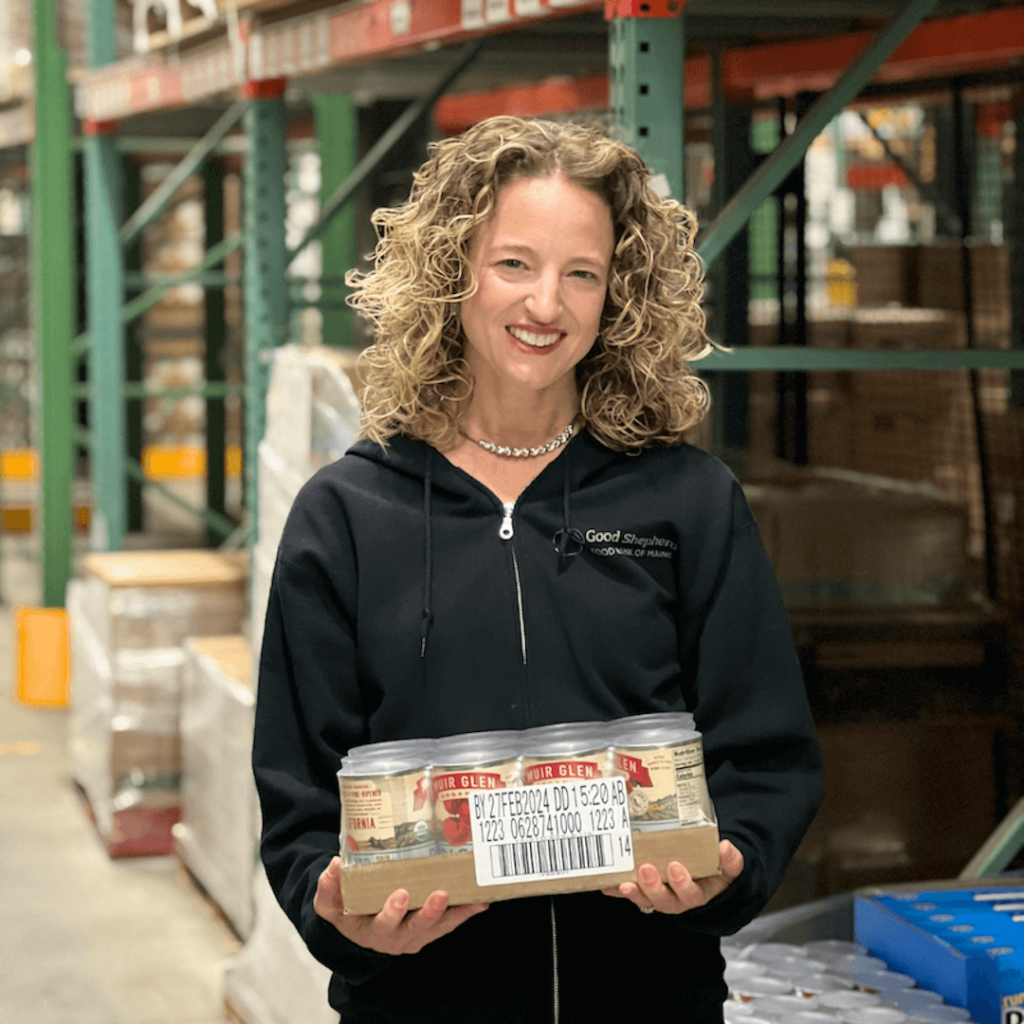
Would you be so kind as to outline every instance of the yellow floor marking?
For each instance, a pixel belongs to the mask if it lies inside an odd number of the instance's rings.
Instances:
[[[41,746],[38,742],[32,741],[15,741],[11,742],[0,742],[0,756],[19,755],[23,756],[36,755],[41,752]]]

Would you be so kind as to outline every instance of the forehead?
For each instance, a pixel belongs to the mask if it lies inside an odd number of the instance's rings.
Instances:
[[[611,212],[605,200],[596,193],[574,183],[560,171],[549,176],[516,178],[502,187],[498,192],[492,214],[477,230],[473,244],[493,245],[508,241],[517,241],[531,244],[539,239],[570,241],[610,253],[614,241]]]

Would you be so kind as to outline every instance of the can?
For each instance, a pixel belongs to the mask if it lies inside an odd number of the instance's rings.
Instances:
[[[881,1001],[877,995],[850,989],[823,992],[818,998],[818,1008],[836,1011],[838,1012],[860,1008],[876,1006],[880,1005]]]
[[[805,996],[821,997],[828,993],[840,991],[852,991],[852,980],[826,972],[820,973],[816,972],[802,975],[793,978],[794,985],[798,993]]]
[[[788,1019],[793,1013],[816,1009],[816,999],[802,996],[798,994],[786,994],[757,997],[751,1003],[755,1014],[777,1019]]]
[[[661,725],[638,724],[613,730],[613,760],[616,772],[626,778],[631,827],[639,831],[656,831],[714,822],[715,818],[705,776],[701,733],[669,722]]]
[[[793,986],[780,979],[765,975],[746,978],[729,984],[729,997],[744,1002],[770,996],[791,995],[794,991]]]
[[[904,1024],[908,1019],[908,1014],[892,1006],[876,1005],[838,1011],[841,1019],[849,1024]]]
[[[611,747],[602,723],[570,723],[561,726],[543,727],[524,731],[522,745],[522,762],[523,784],[528,785],[554,783],[605,777],[611,775]]]
[[[520,784],[520,767],[518,746],[506,733],[483,733],[449,738],[438,742],[435,761],[431,773],[434,808],[434,830],[437,852],[454,853],[469,851],[473,849],[470,819],[470,801],[474,791],[502,789]]]
[[[854,987],[863,991],[880,994],[886,1001],[892,992],[915,988],[916,980],[912,977],[903,973],[886,970],[861,971],[855,970],[852,977]]]
[[[433,761],[435,740],[422,738],[375,742],[350,748],[342,760],[342,767],[368,762],[372,764],[384,759],[414,757],[427,766]]]
[[[435,844],[432,826],[433,812],[429,767],[417,757],[395,758],[383,757],[340,769],[338,773],[342,807],[341,850],[346,864],[362,864],[416,858],[435,854]]]

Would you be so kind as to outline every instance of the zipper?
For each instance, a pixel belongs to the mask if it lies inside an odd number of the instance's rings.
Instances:
[[[513,516],[515,509],[515,502],[503,502],[503,518],[499,530],[499,537],[503,540],[508,540],[512,539],[514,535]]]
[[[525,622],[523,599],[523,592],[519,568],[515,548],[511,547],[511,551],[516,590],[516,595],[522,658],[523,664],[527,664],[527,656]],[[511,540],[514,535],[513,515],[515,510],[515,502],[503,502],[503,516],[498,536],[505,541]]]
[[[554,900],[552,897],[550,906],[551,912],[552,947],[553,967],[553,1024],[559,1024],[560,1009],[559,1000],[558,950],[557,941],[557,931]]]

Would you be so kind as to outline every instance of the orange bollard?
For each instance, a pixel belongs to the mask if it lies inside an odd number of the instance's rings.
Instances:
[[[69,678],[69,636],[67,614],[64,608],[19,607],[15,609],[16,698],[27,704],[46,707],[65,707],[68,702]]]

